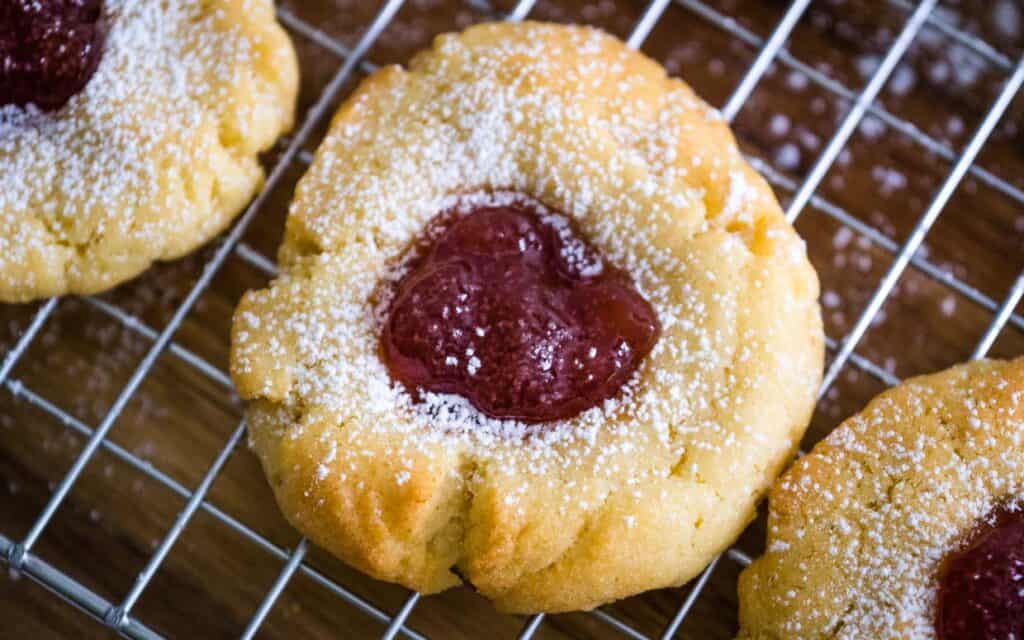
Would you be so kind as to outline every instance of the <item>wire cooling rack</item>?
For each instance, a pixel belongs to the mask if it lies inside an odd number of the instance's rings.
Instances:
[[[1018,62],[952,21],[937,0],[879,2],[900,11],[902,20],[884,49],[865,66],[863,86],[855,91],[820,66],[803,61],[786,43],[811,6],[811,0],[796,0],[783,9],[765,38],[703,0],[654,0],[641,9],[626,38],[630,47],[641,48],[669,9],[682,10],[716,28],[730,40],[757,51],[720,107],[730,123],[740,115],[766,74],[782,69],[834,96],[843,107],[834,130],[798,180],[790,176],[792,148],[770,159],[754,154],[748,158],[785,199],[787,218],[794,223],[810,206],[838,226],[834,249],[846,243],[843,228],[890,256],[888,265],[864,292],[863,303],[845,330],[827,340],[830,358],[819,395],[824,405],[841,374],[852,368],[889,387],[899,381],[892,362],[878,364],[856,351],[909,269],[986,314],[985,327],[973,346],[971,358],[985,357],[1008,324],[1024,330],[1024,318],[1014,312],[1024,292],[1024,274],[1017,275],[1001,301],[928,257],[923,243],[963,180],[970,180],[1009,200],[1013,209],[1024,204],[1024,193],[1016,185],[975,162],[1024,81],[1024,59]],[[199,275],[159,331],[105,298],[88,298],[82,302],[150,343],[98,424],[90,425],[49,398],[44,387],[28,384],[14,374],[64,302],[53,298],[39,305],[0,363],[0,382],[12,397],[48,415],[86,440],[24,535],[9,538],[0,519],[0,557],[14,574],[25,575],[118,634],[129,638],[158,638],[163,636],[136,614],[137,606],[196,515],[201,512],[284,563],[238,633],[244,638],[254,638],[297,573],[339,598],[342,604],[381,623],[380,637],[426,638],[410,621],[417,609],[432,606],[413,592],[389,612],[307,560],[311,549],[304,539],[286,549],[210,501],[210,490],[245,436],[245,423],[240,421],[193,488],[107,436],[164,353],[227,391],[231,383],[223,369],[176,340],[180,328],[228,259],[238,258],[270,277],[276,273],[275,264],[242,238],[289,174],[303,169],[329,115],[358,76],[376,68],[368,55],[403,6],[403,0],[387,0],[350,47],[290,9],[280,8],[279,17],[295,38],[307,41],[338,67],[307,111],[294,135],[282,143],[264,188],[209,256]],[[36,545],[87,468],[100,450],[182,498],[185,503],[155,545],[127,591],[112,599],[43,558]],[[899,77],[901,60],[924,29],[934,30],[1002,75],[981,118],[959,149],[892,112],[880,99],[880,92]],[[948,168],[903,236],[861,217],[823,195],[823,183],[854,137],[870,122],[879,123],[921,152],[944,161]],[[587,614],[610,630],[632,638],[676,637],[721,563],[744,567],[751,557],[737,546],[712,562],[689,586],[668,593],[673,604],[660,619],[641,630],[608,607]],[[466,3],[484,15],[516,21],[530,17],[535,0],[522,0],[504,11],[483,0]],[[559,625],[540,614],[517,622],[519,639],[538,636]],[[1019,254],[1000,257],[1019,268]],[[835,305],[825,298],[826,311]]]

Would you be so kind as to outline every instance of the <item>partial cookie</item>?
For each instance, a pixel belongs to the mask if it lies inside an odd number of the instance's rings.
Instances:
[[[263,175],[257,156],[291,126],[297,90],[297,63],[289,39],[276,22],[272,0],[91,0],[43,3],[15,1],[0,9],[0,298],[9,302],[70,293],[86,294],[104,290],[140,273],[154,261],[180,257],[217,234],[242,209],[262,183]]]
[[[1020,638],[1024,632],[1024,368],[1024,358],[1009,362],[980,361],[905,382],[874,399],[864,411],[845,422],[785,474],[771,492],[767,550],[740,577],[740,639],[759,640],[838,638],[848,639],[957,640]]]
[[[823,342],[816,277],[800,241],[763,180],[746,165],[722,117],[655,63],[611,37],[589,28],[529,23],[482,25],[439,38],[405,70],[394,66],[377,71],[345,102],[296,193],[280,255],[281,275],[267,289],[246,294],[234,316],[231,363],[233,378],[246,400],[251,439],[284,514],[304,535],[372,576],[430,593],[468,582],[506,612],[560,611],[592,607],[642,591],[685,583],[731,542],[753,517],[755,505],[794,451],[808,421],[823,367]]]

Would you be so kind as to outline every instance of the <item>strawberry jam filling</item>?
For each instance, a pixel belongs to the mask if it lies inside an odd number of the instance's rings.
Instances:
[[[11,105],[22,107],[32,104],[45,111],[57,111],[85,87],[97,68],[102,53],[105,31],[102,0],[0,0],[0,107]]]
[[[615,396],[653,347],[661,329],[655,312],[625,272],[607,263],[568,219],[527,201],[513,200],[440,215],[431,225],[405,275],[397,284],[381,335],[381,356],[391,376],[419,400],[424,392],[460,395],[488,417],[539,423],[571,418]]]
[[[1024,638],[1024,510],[1000,509],[991,524],[985,523],[963,547],[946,558],[940,579],[936,628],[938,640],[1007,640]]]

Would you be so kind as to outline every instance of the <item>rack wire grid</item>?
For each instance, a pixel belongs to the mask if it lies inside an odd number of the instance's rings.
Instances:
[[[571,4],[525,0],[509,6],[474,0],[461,4],[387,0],[379,7],[296,1],[279,7],[279,18],[294,36],[305,71],[302,125],[270,155],[267,184],[226,235],[212,247],[101,297],[46,301],[34,307],[3,308],[10,340],[0,368],[0,383],[7,392],[0,429],[0,476],[10,495],[0,503],[0,556],[11,572],[0,593],[0,634],[116,635],[149,639],[165,635],[234,636],[476,637],[485,634],[513,637],[730,637],[735,629],[735,576],[760,548],[761,522],[687,586],[630,599],[587,613],[527,617],[501,616],[466,588],[422,601],[420,595],[364,578],[306,544],[279,519],[252,456],[235,454],[246,428],[225,371],[228,316],[241,291],[274,276],[273,252],[288,198],[332,112],[359,78],[383,62],[400,62],[434,34],[486,19],[520,20],[528,17],[598,23],[687,77],[734,125],[751,162],[775,187],[822,274],[829,360],[807,446],[904,374],[924,372],[967,358],[1024,353],[1024,318],[1015,311],[1024,291],[1020,249],[1024,243],[1024,193],[1015,181],[1023,160],[1013,152],[1017,124],[1010,105],[1024,81],[1024,61],[1004,52],[1015,47],[1022,11],[1014,0],[994,4],[988,27],[976,24],[971,7],[939,6],[938,0],[853,3],[796,0],[788,4],[734,0],[664,0]],[[101,624],[91,624],[49,596],[34,593],[35,582]],[[939,131],[927,121],[950,104],[953,111]],[[946,99],[937,90],[959,82],[961,91]],[[211,427],[212,417],[231,416],[230,428]],[[929,236],[947,208],[950,224]],[[986,29],[1007,40],[997,46],[985,38]]]

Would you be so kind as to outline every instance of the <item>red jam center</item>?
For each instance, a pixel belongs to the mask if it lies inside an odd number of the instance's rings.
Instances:
[[[381,336],[382,357],[392,377],[419,399],[422,391],[463,396],[488,417],[537,423],[571,418],[615,395],[654,346],[661,329],[655,312],[624,272],[606,263],[566,218],[546,212],[526,201],[475,207],[467,213],[448,212],[439,217],[406,274],[398,284]]]
[[[31,103],[43,110],[54,111],[64,106],[71,97],[83,89],[97,68],[102,52],[105,32],[101,0],[0,0],[0,107],[11,105],[23,107]]]
[[[1024,638],[1024,510],[1011,511],[1003,509],[996,513],[994,524],[985,524],[964,547],[947,557],[940,580],[936,629],[939,640],[1019,640]]]

